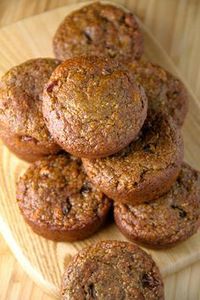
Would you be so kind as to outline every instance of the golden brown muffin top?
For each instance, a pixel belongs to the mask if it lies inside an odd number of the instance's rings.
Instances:
[[[80,228],[86,224],[90,224],[107,212],[110,206],[110,202],[105,195],[91,184],[87,176],[83,171],[81,161],[67,154],[61,154],[57,156],[51,156],[43,160],[38,161],[31,165],[25,173],[20,179],[17,185],[17,198],[19,206],[26,218],[33,223],[37,223],[37,225],[46,226],[53,229],[64,230],[72,230]]]
[[[49,130],[57,142],[67,151],[79,157],[99,157],[108,155],[119,151],[133,140],[139,132],[146,117],[147,107],[147,100],[142,88],[138,87],[130,70],[124,70],[123,66],[116,61],[106,58],[90,56],[92,57],[82,57],[70,59],[64,62],[53,72],[44,92],[43,105],[43,111],[47,124]]]
[[[4,128],[6,128],[16,134],[26,139],[33,138],[37,141],[42,142],[53,142],[45,124],[42,113],[42,99],[43,89],[53,71],[59,64],[59,60],[48,58],[39,58],[35,59],[32,59],[12,68],[1,78],[0,85],[0,122]]]
[[[80,251],[71,261],[64,274],[62,284],[62,300],[91,299],[106,300],[120,300],[125,299],[136,300],[140,299],[157,300],[163,300],[164,296],[163,283],[158,269],[155,263],[149,255],[135,245],[127,242],[117,241],[101,241]]]
[[[130,59],[139,58],[143,52],[143,38],[136,20],[133,14],[113,5],[95,2],[71,13],[71,14],[66,17],[57,30],[53,40],[53,45],[55,56],[60,59],[64,60],[72,57],[85,55],[106,56],[118,59]]]

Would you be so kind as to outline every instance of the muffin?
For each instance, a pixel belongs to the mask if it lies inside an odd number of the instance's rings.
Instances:
[[[179,242],[187,239],[197,231],[200,225],[200,173],[195,170],[185,163],[183,163],[180,173],[176,181],[171,188],[168,193],[167,193],[158,199],[150,203],[146,203],[135,206],[117,203],[115,203],[114,213],[115,217],[115,222],[124,235],[128,237],[129,239],[154,248],[162,248],[174,246]]]
[[[148,201],[152,201],[167,192],[178,176],[183,158],[183,141],[180,132],[169,117],[164,114],[155,112],[148,117],[136,141],[134,141],[121,151],[114,155],[105,158],[91,159],[83,159],[84,168],[93,183],[100,188],[103,192],[114,200],[123,203],[128,203],[134,205]]]
[[[135,245],[127,242],[115,241],[101,241],[80,251],[72,260],[67,267],[62,280],[61,299],[64,300],[88,299],[109,300],[123,299],[132,300],[144,299],[153,300],[164,300],[164,291],[162,279],[158,268],[155,263],[149,255],[141,249]]]
[[[90,158],[103,157],[117,152],[129,144],[138,134],[146,117],[147,109],[147,100],[143,88],[138,86],[131,71],[125,70],[123,65],[114,60],[100,57],[80,57],[67,60],[61,64],[52,74],[44,90],[43,105],[43,112],[48,129],[58,144],[66,151],[76,156]]]
[[[58,59],[65,60],[73,57],[85,55],[106,56],[122,60],[138,59],[143,54],[143,37],[135,17],[132,13],[126,12],[122,9],[113,5],[95,2],[71,13],[71,14],[66,17],[57,30],[53,40],[53,47],[55,55]]]
[[[104,222],[111,206],[111,201],[100,191],[91,184],[82,167],[81,161],[67,154],[61,154],[57,156],[52,156],[32,164],[20,179],[17,185],[17,199],[20,210],[25,220],[37,234],[41,235],[46,238],[58,241],[74,241],[84,239],[97,231]]]
[[[129,63],[129,66],[133,72],[136,79],[138,83],[142,85],[145,91],[146,95],[148,99],[148,108],[150,113],[152,109],[154,110],[163,112],[171,116],[174,121],[178,126],[182,126],[188,110],[188,95],[186,89],[181,81],[177,78],[168,72],[163,68],[155,64],[148,62],[144,60],[136,61]]]
[[[39,58],[35,59],[32,59],[12,68],[1,78],[0,85],[0,136],[7,147],[19,157],[30,162],[40,159],[47,155],[57,153],[60,149],[51,136],[45,124],[42,113],[42,97],[43,89],[53,71],[59,64],[58,60],[47,58]]]

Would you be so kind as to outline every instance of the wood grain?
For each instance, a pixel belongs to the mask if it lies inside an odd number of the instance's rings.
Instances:
[[[193,150],[191,149],[189,149],[189,151],[187,155],[187,158],[194,164],[196,164],[196,160],[195,159],[192,155]],[[191,117],[192,119],[194,115],[195,118],[195,111],[193,111],[191,115]],[[196,149],[197,149],[198,152],[199,146],[198,144]],[[192,129],[194,124],[192,126],[191,124],[191,129]],[[193,299],[198,299],[196,298],[190,298]],[[178,275],[176,275],[177,277],[175,278],[178,278]],[[184,298],[187,299],[191,299],[189,298]],[[174,298],[170,298],[168,299],[172,299]],[[190,120],[189,123],[187,124],[190,124]],[[187,133],[186,136],[187,138]],[[176,259],[175,257],[174,259]],[[29,299],[28,297],[27,299]],[[168,63],[167,64],[168,66]],[[189,140],[190,142],[190,139]],[[196,260],[196,257],[195,258]]]
[[[14,257],[10,252],[4,241],[0,238],[0,276],[1,280],[0,285],[0,299],[3,300],[36,300],[34,299],[41,300],[52,300],[52,297],[49,296],[36,286],[34,282],[28,277]]]

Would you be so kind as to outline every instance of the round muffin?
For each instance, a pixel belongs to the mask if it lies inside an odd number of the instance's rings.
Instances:
[[[42,113],[42,99],[43,89],[53,71],[59,64],[58,60],[47,58],[39,58],[37,59],[32,59],[12,68],[1,78],[0,85],[0,136],[1,138],[8,148],[21,158],[30,162],[40,159],[44,156],[58,152],[60,148],[54,141],[46,127]]]
[[[187,163],[183,163],[180,173],[176,181],[173,185],[169,192],[154,202],[141,204],[137,206],[126,205],[126,204],[115,203],[114,211],[115,221],[117,225],[124,235],[128,237],[129,239],[151,247],[162,248],[176,245],[179,242],[185,240],[196,232],[200,225],[200,173],[191,168]]]
[[[182,126],[188,110],[188,97],[187,92],[182,82],[164,69],[159,66],[143,60],[135,61],[129,64],[129,66],[133,72],[136,79],[138,83],[142,85],[145,91],[148,101],[148,107],[149,113],[152,109],[154,110],[163,112],[167,114],[172,117],[175,122],[178,126]]]
[[[83,55],[106,56],[122,60],[138,59],[143,53],[143,38],[136,20],[133,14],[113,5],[95,2],[91,4],[73,12],[65,18],[59,27],[53,39],[53,47],[55,55],[58,59],[65,60],[74,57]]]
[[[147,119],[136,141],[132,142],[129,146],[113,156],[99,159],[83,159],[84,167],[88,175],[94,184],[100,188],[103,192],[114,200],[124,203],[129,203],[133,205],[153,200],[157,198],[169,190],[171,186],[178,176],[183,158],[183,141],[180,132],[169,117],[161,113],[152,113]]]
[[[127,242],[115,241],[107,241],[101,241],[89,246],[78,253],[72,260],[67,267],[62,280],[61,299],[64,300],[88,299],[109,300],[120,300],[124,299],[131,300],[145,299],[152,300],[164,300],[164,291],[162,279],[158,268],[152,259],[151,256],[135,245]]]
[[[67,154],[61,154],[58,156],[51,156],[43,160],[35,162],[20,179],[17,185],[17,199],[20,210],[25,220],[37,234],[44,236],[46,238],[59,241],[72,241],[84,239],[97,231],[104,222],[111,206],[111,201],[96,188],[91,183],[82,168],[81,161]]]
[[[138,86],[135,82],[133,72],[124,69],[122,65],[116,61],[107,58],[89,57],[80,57],[67,60],[60,65],[53,73],[44,91],[43,104],[43,111],[48,129],[59,145],[68,152],[79,157],[87,157],[91,158],[102,157],[115,153],[127,146],[138,134],[146,117],[147,111],[147,100],[143,88]]]

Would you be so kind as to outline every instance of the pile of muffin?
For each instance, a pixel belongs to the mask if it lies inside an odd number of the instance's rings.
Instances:
[[[20,210],[25,220],[35,232],[49,239],[70,242],[86,238],[95,233],[106,221],[113,209],[116,225],[127,238],[134,242],[154,248],[163,248],[172,246],[186,239],[196,232],[200,224],[200,173],[183,161],[183,142],[181,130],[188,108],[188,95],[181,81],[161,67],[151,63],[143,58],[143,37],[134,15],[118,7],[109,4],[93,3],[69,14],[59,27],[53,39],[53,46],[56,59],[40,58],[27,61],[9,70],[2,78],[0,84],[0,136],[6,146],[19,157],[33,163],[17,183],[17,199]],[[164,299],[162,280],[158,269],[149,255],[132,243],[116,241],[102,241],[88,247],[75,256],[65,272],[62,285],[62,299]]]

